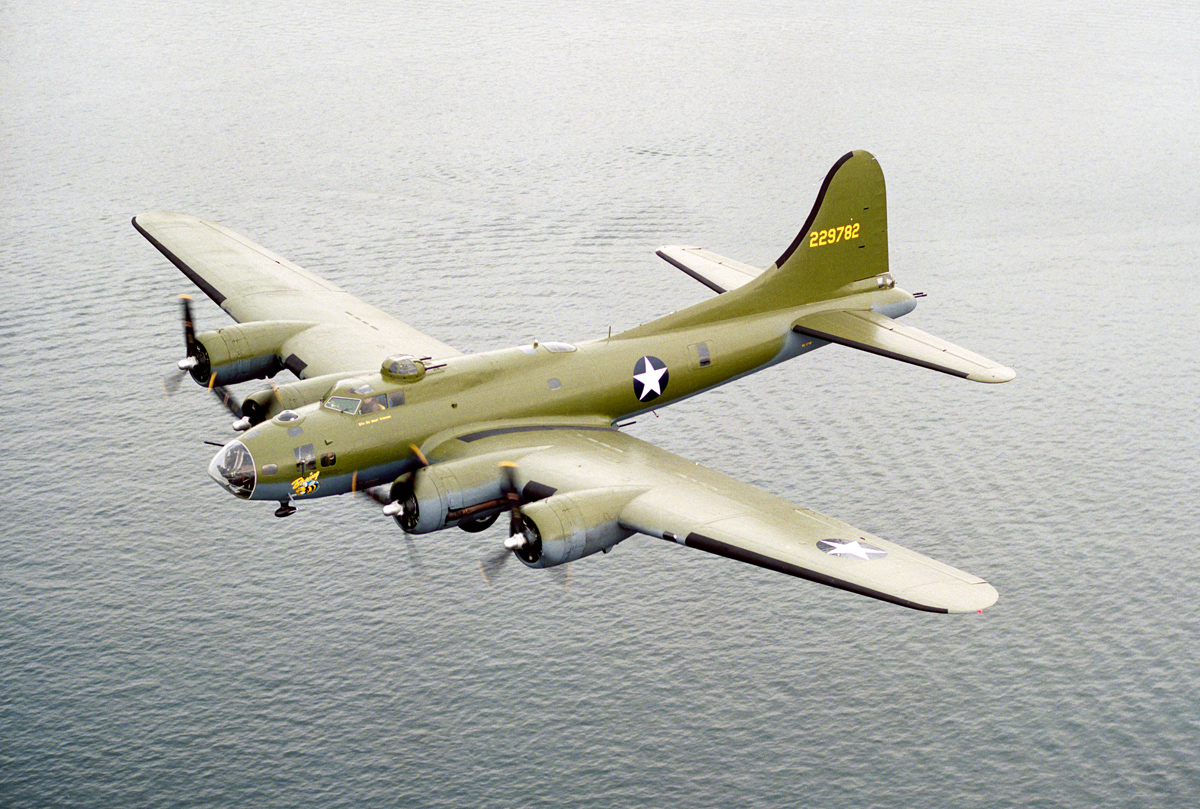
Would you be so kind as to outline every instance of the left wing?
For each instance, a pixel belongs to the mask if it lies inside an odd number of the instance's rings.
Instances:
[[[998,592],[984,580],[733,479],[606,426],[534,425],[496,426],[459,435],[430,450],[430,458],[447,459],[510,453],[518,463],[520,486],[541,496],[608,490],[629,494],[617,517],[622,528],[915,609],[938,612],[975,612],[993,605]]]
[[[287,352],[300,362],[286,365],[304,378],[352,370],[375,369],[388,355],[404,353],[437,359],[457,355],[461,352],[421,332],[223,226],[188,215],[169,213],[144,213],[133,218],[133,226],[218,305],[239,323],[258,321],[285,321],[299,329],[287,341]]]

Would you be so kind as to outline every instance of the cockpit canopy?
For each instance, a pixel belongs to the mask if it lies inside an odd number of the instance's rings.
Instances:
[[[405,404],[404,390],[378,391],[369,383],[358,380],[344,380],[335,386],[323,403],[324,408],[350,414],[378,412],[390,408]]]

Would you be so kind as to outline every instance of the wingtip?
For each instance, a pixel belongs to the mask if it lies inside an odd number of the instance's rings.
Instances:
[[[998,599],[998,591],[992,586],[986,582],[980,582],[969,586],[969,591],[962,593],[960,597],[955,599],[955,604],[948,609],[950,613],[981,613],[995,604]]]
[[[994,366],[969,374],[968,379],[979,382],[995,384],[1003,383],[1013,380],[1016,375],[1014,370],[1005,366]]]
[[[981,613],[996,603],[998,599],[998,591],[991,585],[984,581],[976,579],[975,581],[942,581],[919,586],[905,593],[903,596],[926,609],[954,614],[973,613]]]

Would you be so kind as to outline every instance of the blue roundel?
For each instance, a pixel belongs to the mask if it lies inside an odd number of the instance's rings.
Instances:
[[[650,401],[663,394],[668,384],[669,374],[666,364],[657,357],[649,356],[644,356],[635,363],[633,375],[633,385],[635,395],[639,401],[645,402]]]

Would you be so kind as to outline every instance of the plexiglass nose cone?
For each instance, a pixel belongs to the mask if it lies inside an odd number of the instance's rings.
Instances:
[[[239,441],[234,440],[221,449],[214,457],[208,468],[208,473],[216,482],[236,496],[246,499],[250,497],[255,487],[256,478],[254,460],[248,448]]]

